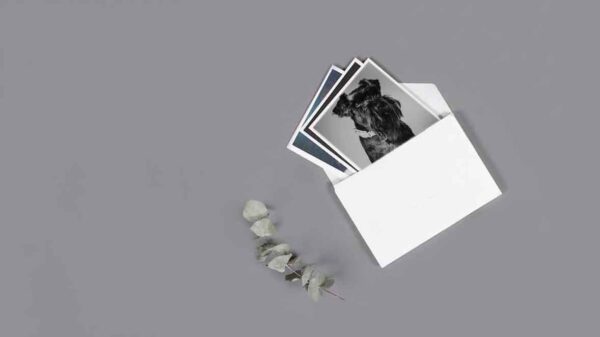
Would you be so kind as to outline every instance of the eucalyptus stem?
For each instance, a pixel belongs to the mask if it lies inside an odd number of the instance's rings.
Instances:
[[[268,268],[285,274],[288,269],[292,272],[287,274],[283,277],[287,281],[295,281],[300,278],[300,283],[313,301],[317,302],[324,292],[336,297],[340,300],[345,301],[345,298],[328,289],[334,285],[334,279],[316,270],[313,266],[295,262],[298,258],[291,248],[289,244],[271,239],[276,233],[276,229],[269,217],[269,211],[264,203],[256,200],[248,200],[242,212],[242,216],[251,224],[250,230],[258,237],[257,244],[257,259],[261,262],[265,263]],[[296,270],[289,264],[296,265]]]
[[[321,287],[321,290],[334,296],[343,301],[345,301],[345,298],[328,289]],[[294,274],[300,278],[303,276],[300,274],[295,270],[287,264],[286,263],[286,267]]]
[[[321,288],[324,292],[329,293],[329,294],[334,296],[338,298],[343,301],[345,301],[345,298],[328,289],[324,288]]]
[[[303,276],[300,274],[295,270],[292,267],[291,268],[289,264],[286,264],[286,267],[293,273],[300,278]]]

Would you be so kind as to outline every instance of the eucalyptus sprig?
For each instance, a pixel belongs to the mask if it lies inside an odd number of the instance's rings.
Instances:
[[[290,282],[299,282],[304,289],[306,290],[313,301],[318,301],[323,292],[327,293],[340,299],[345,300],[343,297],[337,294],[330,289],[334,283],[334,279],[325,275],[317,270],[311,265],[305,265],[292,250],[289,244],[278,242],[273,239],[273,235],[276,234],[276,229],[269,217],[269,212],[264,203],[256,200],[249,200],[246,203],[242,213],[243,217],[251,224],[250,230],[257,236],[257,259],[271,269],[285,274],[284,279]]]

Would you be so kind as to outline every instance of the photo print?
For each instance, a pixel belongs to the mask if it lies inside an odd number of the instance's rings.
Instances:
[[[303,134],[322,149],[342,163],[349,169],[351,173],[357,172],[359,169],[348,160],[336,152],[336,150],[332,146],[322,139],[316,134],[308,126],[318,119],[322,114],[327,106],[329,106],[332,101],[352,78],[361,67],[363,63],[355,57],[349,65],[342,76],[336,83],[316,109],[315,113],[312,113],[302,131]]]
[[[437,115],[421,102],[403,85],[397,82],[369,58],[362,66],[330,100],[327,106],[323,107],[319,115],[314,118],[308,125],[308,129],[312,131],[314,136],[326,144],[336,153],[359,170],[364,168],[376,161],[438,121]]]
[[[287,147],[294,152],[313,163],[323,168],[333,168],[342,173],[348,171],[347,167],[333,156],[329,154],[324,150],[315,142],[304,134],[300,132],[308,120],[322,101],[334,86],[340,77],[343,75],[344,71],[336,66],[331,66],[309,106],[296,130],[293,134]]]

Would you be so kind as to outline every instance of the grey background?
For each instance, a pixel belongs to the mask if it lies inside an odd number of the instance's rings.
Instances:
[[[409,95],[372,64],[367,64],[362,68],[354,79],[348,83],[348,86],[342,93],[348,94],[358,87],[359,81],[363,79],[378,79],[381,87],[381,94],[389,96],[397,100],[401,103],[403,116],[402,120],[409,126],[416,135],[435,123],[438,120],[433,111],[429,111],[421,104]],[[335,99],[323,113],[321,119],[313,126],[316,130],[340,151],[361,168],[367,167],[371,162],[360,142],[359,137],[355,131],[356,127],[351,117],[341,118],[333,114],[333,110],[339,99]]]
[[[285,334],[289,336],[324,335],[489,336],[590,336],[599,334],[600,291],[598,205],[598,130],[600,119],[597,106],[600,50],[597,43],[599,5],[574,2],[404,2],[391,6],[370,2],[214,3],[187,1],[3,1],[0,6],[0,336],[187,336]],[[335,199],[322,171],[284,147],[330,63],[345,64],[354,56],[371,57],[405,81],[437,83],[505,192],[502,197],[381,271]],[[272,205],[281,235],[307,259],[337,276],[336,289],[348,299],[345,303],[329,297],[315,305],[294,285],[287,284],[254,261],[252,238],[240,214],[244,200],[253,196]]]

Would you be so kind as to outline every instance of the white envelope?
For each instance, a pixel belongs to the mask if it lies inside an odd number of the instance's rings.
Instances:
[[[402,256],[500,195],[501,191],[488,171],[437,88],[434,84],[405,84],[410,90],[443,118],[421,133],[366,168],[348,177],[333,170],[324,170],[334,186],[336,194],[381,267],[385,266]]]

